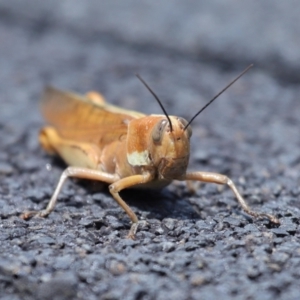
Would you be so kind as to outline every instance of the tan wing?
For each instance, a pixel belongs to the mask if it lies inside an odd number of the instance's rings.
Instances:
[[[100,103],[94,102],[86,96],[81,96],[73,93],[60,91],[53,88],[50,87],[46,88],[42,99],[41,106],[42,113],[47,122],[55,128],[60,136],[70,140],[94,143],[109,143],[119,138],[123,135],[127,133],[128,124],[130,120],[143,117],[145,115],[138,112],[122,109],[115,106],[104,103]]]

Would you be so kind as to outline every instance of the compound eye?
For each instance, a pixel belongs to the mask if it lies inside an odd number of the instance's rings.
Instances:
[[[187,133],[189,137],[189,139],[192,135],[192,129],[190,125],[186,128]]]
[[[183,127],[184,129],[188,123],[187,120],[186,120],[183,118],[179,117],[178,119],[181,123]],[[189,137],[189,139],[192,135],[192,130],[191,126],[189,126],[184,130],[186,130]]]
[[[155,144],[156,143],[160,143],[163,135],[164,129],[165,129],[168,122],[166,119],[162,119],[164,120],[159,121],[154,128],[152,134],[152,138]]]

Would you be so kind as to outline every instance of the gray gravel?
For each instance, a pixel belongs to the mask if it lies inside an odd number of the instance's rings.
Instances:
[[[30,1],[0,1],[0,209],[0,299],[217,299],[298,299],[300,271],[299,212],[300,183],[299,94],[299,38],[300,24],[298,20],[300,5],[297,1],[253,1],[249,4],[230,1],[224,6],[222,1],[165,1],[160,5],[150,1]],[[194,121],[190,169],[221,172],[231,177],[253,209],[277,215],[282,223],[277,227],[266,220],[254,220],[242,212],[229,189],[212,185],[200,185],[195,195],[191,195],[183,184],[173,185],[162,191],[125,191],[122,195],[140,218],[147,223],[140,229],[134,241],[126,239],[130,224],[128,217],[109,195],[108,190],[88,181],[67,181],[55,210],[48,218],[24,221],[17,216],[26,209],[44,209],[65,166],[59,159],[49,157],[39,148],[37,134],[43,122],[39,114],[38,103],[44,85],[48,84],[82,93],[91,90],[99,90],[114,104],[148,113],[160,113],[159,107],[133,74],[140,73],[158,94],[171,114],[189,118],[244,68],[251,61],[256,66]]]

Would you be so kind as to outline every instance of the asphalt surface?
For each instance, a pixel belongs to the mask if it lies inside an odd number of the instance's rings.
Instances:
[[[300,258],[299,203],[300,187],[299,88],[297,84],[300,76],[298,2],[270,1],[245,3],[214,1],[205,4],[198,1],[165,1],[161,5],[148,1],[47,1],[12,1],[0,1],[0,252],[0,299],[217,299],[299,299]],[[194,121],[191,149],[190,169],[219,172],[232,178],[251,207],[257,211],[275,214],[282,224],[276,226],[265,219],[257,220],[245,215],[228,188],[211,184],[200,184],[195,195],[190,193],[184,184],[173,185],[162,191],[126,191],[121,194],[138,216],[147,223],[139,230],[134,241],[126,238],[130,225],[129,218],[111,197],[106,188],[87,181],[69,180],[65,186],[54,211],[47,219],[38,218],[25,221],[18,217],[24,210],[45,208],[65,164],[44,153],[38,143],[38,132],[43,123],[37,106],[45,84],[81,93],[98,89],[111,103],[146,113],[161,113],[157,104],[134,75],[140,73],[162,100],[168,112],[188,119],[250,63],[256,66],[242,78]]]

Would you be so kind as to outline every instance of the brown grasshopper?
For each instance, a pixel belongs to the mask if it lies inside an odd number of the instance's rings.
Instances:
[[[190,152],[190,138],[192,134],[191,123],[202,111],[249,69],[251,65],[202,108],[189,122],[180,117],[168,115],[158,98],[141,77],[137,76],[153,95],[163,110],[164,115],[145,115],[141,113],[120,108],[106,103],[101,95],[95,92],[91,92],[83,96],[57,90],[53,88],[46,88],[42,101],[41,109],[45,118],[51,125],[43,128],[40,133],[39,139],[42,146],[48,153],[58,155],[69,165],[62,174],[47,208],[43,210],[26,212],[21,216],[25,219],[35,215],[45,218],[54,208],[59,194],[66,179],[72,177],[96,180],[109,184],[109,190],[113,197],[128,215],[133,223],[129,233],[129,237],[134,237],[138,226],[138,219],[136,215],[120,196],[119,192],[124,189],[134,187],[162,188],[168,185],[174,180],[186,181],[193,180],[228,185],[235,195],[243,210],[248,214],[254,217],[267,217],[274,223],[279,223],[278,219],[272,215],[253,211],[249,207],[230,178],[222,174],[207,172],[187,172]]]

